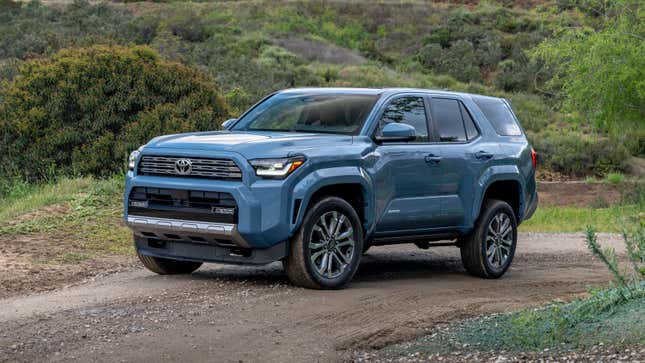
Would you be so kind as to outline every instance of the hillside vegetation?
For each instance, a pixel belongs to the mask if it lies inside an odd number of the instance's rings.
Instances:
[[[630,50],[618,54],[629,60],[622,78],[634,93],[624,113],[614,103],[618,96],[581,103],[573,97],[582,86],[594,87],[593,80],[567,53],[584,59],[584,45],[577,45],[578,54],[567,50],[573,39],[589,40],[580,34],[562,33],[566,29],[609,31],[617,24],[642,24],[632,30],[636,40],[643,35],[641,5],[602,1],[600,9],[594,1],[546,2],[527,7],[509,2],[483,2],[472,5],[446,3],[302,2],[246,1],[242,2],[96,3],[76,1],[68,5],[44,5],[37,2],[18,3],[0,0],[0,129],[5,179],[40,180],[63,175],[103,175],[121,169],[127,152],[156,134],[189,130],[217,129],[225,116],[238,114],[270,91],[295,86],[395,86],[446,89],[504,96],[511,100],[546,169],[579,176],[625,170],[627,157],[644,153],[645,129],[643,119],[642,45],[630,39],[616,40]],[[600,118],[589,118],[598,112],[590,104],[608,111]],[[583,86],[566,81],[585,74]],[[20,166],[22,173],[7,169],[6,164]],[[622,16],[617,9],[629,9],[630,18]],[[589,92],[580,97],[599,98],[597,93]],[[593,64],[612,59],[607,53]],[[29,167],[24,160],[39,160]]]
[[[122,156],[139,146],[141,142],[159,135],[197,130],[206,130],[229,114],[226,105],[210,78],[194,69],[179,64],[162,61],[153,50],[141,46],[128,48],[95,46],[90,48],[66,49],[45,60],[25,62],[21,67],[19,75],[5,92],[1,112],[4,116],[3,130],[11,142],[0,145],[0,171],[32,179],[42,179],[55,174],[88,174],[107,176],[123,170]]]

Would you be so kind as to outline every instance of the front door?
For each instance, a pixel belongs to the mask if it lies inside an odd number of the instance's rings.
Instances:
[[[412,233],[421,232],[435,227],[437,219],[441,212],[440,202],[437,198],[439,176],[439,145],[429,143],[430,137],[428,130],[428,106],[426,97],[420,94],[407,94],[402,96],[398,96],[387,103],[382,112],[376,134],[387,124],[393,122],[405,123],[414,127],[417,133],[416,139],[409,142],[382,142],[376,149],[378,160],[374,170],[379,170],[374,182],[378,215],[377,233],[398,232],[408,231]]]

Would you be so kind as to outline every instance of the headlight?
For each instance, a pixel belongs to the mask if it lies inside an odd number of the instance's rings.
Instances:
[[[249,163],[254,167],[257,176],[269,178],[282,179],[289,175],[304,163],[305,159],[304,157],[289,157],[291,158],[259,159],[249,160]]]
[[[130,154],[128,161],[128,169],[131,171],[135,169],[136,162],[138,157],[140,153],[140,151],[136,150]]]

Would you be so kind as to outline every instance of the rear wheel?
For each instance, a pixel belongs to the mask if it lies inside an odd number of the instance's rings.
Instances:
[[[200,262],[184,261],[162,258],[144,255],[137,253],[140,260],[145,267],[151,271],[161,275],[184,274],[190,274],[199,268],[203,264]]]
[[[467,271],[476,276],[487,278],[500,278],[510,266],[514,256],[517,242],[517,226],[515,214],[509,204],[503,201],[491,199],[486,201],[473,231],[460,242],[462,262]]]
[[[338,289],[344,287],[353,277],[358,267],[363,249],[363,242],[362,227],[358,216],[350,204],[344,200],[336,197],[327,197],[318,201],[307,211],[302,225],[291,241],[289,255],[283,262],[285,270],[290,280],[296,285],[317,289]]]

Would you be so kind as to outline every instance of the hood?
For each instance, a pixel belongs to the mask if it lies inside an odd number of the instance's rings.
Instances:
[[[207,132],[171,135],[154,138],[145,147],[199,150],[210,153],[219,151],[236,152],[247,158],[272,157],[283,157],[295,153],[305,153],[310,149],[315,149],[326,146],[352,144],[352,136],[331,134],[297,133],[290,132],[244,131],[216,131],[214,132]]]

